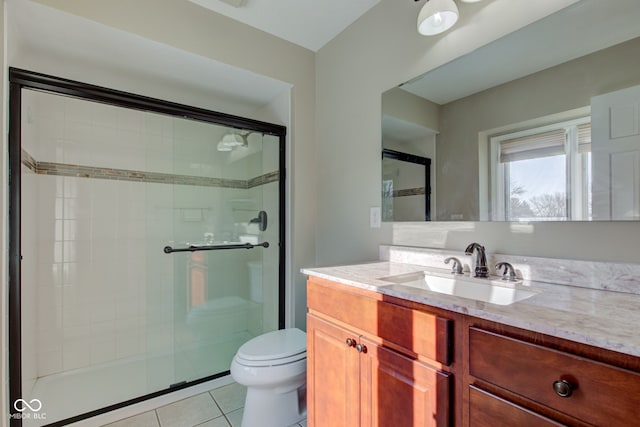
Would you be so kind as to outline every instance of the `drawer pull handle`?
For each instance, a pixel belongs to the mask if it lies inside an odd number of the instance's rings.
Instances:
[[[356,350],[360,353],[366,353],[367,351],[367,347],[365,345],[361,344],[357,344],[356,346]]]
[[[347,338],[346,341],[347,346],[350,347],[354,347],[356,346],[356,342],[355,340],[351,338]]]
[[[573,388],[572,384],[565,380],[558,380],[553,382],[553,388],[556,394],[561,397],[570,397],[572,394]]]

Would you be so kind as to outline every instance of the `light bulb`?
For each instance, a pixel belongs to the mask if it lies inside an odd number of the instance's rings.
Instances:
[[[458,18],[458,9],[453,0],[428,0],[422,8],[418,16],[418,33],[425,35],[433,35],[442,33],[454,25]]]
[[[443,19],[440,13],[438,11],[433,17],[433,23],[435,27],[438,27],[442,25]]]

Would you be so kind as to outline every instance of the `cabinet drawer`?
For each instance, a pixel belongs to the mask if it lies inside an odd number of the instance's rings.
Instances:
[[[513,403],[498,397],[470,385],[470,427],[494,427],[498,425],[525,427],[557,427],[565,425],[556,422],[519,406]]]
[[[385,343],[391,343],[404,348],[409,352],[421,355],[448,366],[451,362],[452,347],[450,338],[453,325],[453,321],[433,314],[407,308],[374,298],[348,292],[333,287],[327,286],[310,279],[307,288],[307,302],[310,310],[316,311],[381,338]]]
[[[640,376],[636,373],[567,353],[559,351],[474,328],[470,328],[469,334],[470,346],[470,375],[591,424],[598,425],[627,425],[633,417],[640,405]],[[569,397],[562,397],[555,392],[553,383],[557,381],[565,381],[571,384],[572,392]]]

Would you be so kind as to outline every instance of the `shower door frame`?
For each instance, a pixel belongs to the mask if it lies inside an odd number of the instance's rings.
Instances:
[[[278,329],[285,328],[285,273],[286,153],[286,126],[279,125],[140,95],[12,67],[9,70],[9,82],[8,185],[9,189],[8,218],[8,264],[9,268],[8,299],[8,344],[10,423],[12,427],[22,426],[22,420],[16,417],[19,413],[12,404],[22,397],[21,296],[21,162],[22,89],[30,89],[97,102],[130,109],[157,113],[277,136],[279,140],[279,250],[278,283]],[[49,426],[63,425],[91,417],[226,375],[229,371],[217,374],[155,392],[49,424]]]

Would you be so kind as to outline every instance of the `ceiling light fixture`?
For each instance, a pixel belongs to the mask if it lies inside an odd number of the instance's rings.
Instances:
[[[426,36],[439,34],[451,28],[458,21],[458,8],[453,0],[428,0],[420,11],[418,16],[417,27],[419,33]]]

